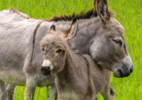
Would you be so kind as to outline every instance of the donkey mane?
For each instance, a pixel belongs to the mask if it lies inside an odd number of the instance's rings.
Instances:
[[[50,18],[51,19],[43,20],[46,21],[62,21],[60,20],[66,21],[74,19],[72,18],[81,19],[88,19],[92,17],[97,17],[98,15],[97,10],[96,12],[96,8],[93,8],[88,11],[81,11],[81,12],[77,14],[76,15],[74,11],[72,15],[64,15],[66,14],[62,15],[55,15]],[[30,19],[30,17],[25,15],[21,13],[15,8],[11,7],[10,10],[12,12],[17,14],[21,17],[26,19]],[[113,14],[109,11],[108,13],[109,17],[108,20],[111,16],[112,17]],[[95,7],[96,7],[95,3],[94,6]]]
[[[51,18],[47,21],[58,21],[63,20],[67,21],[68,20],[72,20],[73,18],[80,19],[87,19],[95,16],[96,17],[97,16],[97,12],[92,8],[92,9],[86,12],[82,11],[78,14],[74,14],[76,13],[74,11],[72,15],[55,15]]]
[[[72,18],[81,19],[88,19],[92,17],[97,17],[98,15],[97,10],[96,12],[96,8],[92,8],[93,9],[88,10],[90,11],[84,11],[86,12],[82,11],[78,14],[74,14],[76,13],[74,11],[72,15],[64,15],[66,14],[62,15],[56,15],[52,16],[49,20],[46,21],[59,21],[63,20],[66,21],[74,19]],[[113,15],[113,14],[109,9],[107,6],[108,11],[107,13],[108,15],[108,19],[107,17],[108,21]],[[94,7],[97,5],[95,4],[94,4]]]
[[[10,10],[12,12],[17,14],[21,17],[25,19],[27,19],[31,18],[21,13],[15,8],[11,7]]]

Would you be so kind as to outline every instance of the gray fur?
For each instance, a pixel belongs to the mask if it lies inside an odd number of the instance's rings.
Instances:
[[[25,97],[25,100],[34,95],[35,87],[38,86],[47,86],[53,83],[54,83],[54,78],[45,76],[41,73],[40,69],[42,62],[42,53],[40,50],[39,44],[41,40],[47,33],[51,25],[55,24],[58,30],[64,31],[70,26],[71,22],[71,21],[48,22],[46,21],[41,24],[37,30],[35,38],[34,50],[32,53],[32,48],[33,44],[32,42],[34,29],[35,29],[40,20],[30,19],[26,19],[22,18],[15,13],[13,13],[8,10],[4,10],[0,12],[0,47],[1,45],[0,54],[0,79],[6,82],[15,86],[18,85],[25,85],[28,89],[26,93],[28,97]],[[114,59],[118,57],[116,56],[110,56],[111,58],[107,58],[109,53],[116,50],[115,49],[114,47],[119,48],[111,41],[112,42],[107,41],[109,36],[117,37],[121,37],[123,41],[123,47],[125,47],[124,34],[123,36],[124,32],[123,28],[120,23],[116,21],[117,20],[111,18],[109,22],[104,25],[100,17],[96,17],[88,19],[83,19],[78,21],[78,29],[77,33],[78,33],[73,39],[68,42],[70,47],[77,53],[80,54],[89,54],[97,64],[104,68],[108,69],[115,72],[117,74],[113,74],[117,77],[122,77],[126,76],[125,71],[121,72],[121,76],[119,71],[114,70],[116,69],[123,70],[121,65],[119,64],[124,63],[126,63],[122,60],[126,57],[130,58],[127,60],[131,60],[127,51],[126,48],[122,48],[124,52],[121,52],[117,51],[119,56],[118,59]],[[130,70],[125,70],[130,74],[132,69],[133,68],[132,63],[129,63],[126,67]],[[31,63],[30,62],[31,56],[33,52],[33,59]],[[2,89],[3,91],[1,97],[3,97],[5,91],[6,90]],[[102,59],[104,60],[100,61],[99,54],[101,54]],[[113,44],[114,45],[110,45],[109,43]],[[113,68],[114,65],[118,65],[114,67]],[[29,90],[33,92],[28,92]],[[103,62],[101,61],[106,61],[107,62]],[[100,52],[98,51],[96,50],[100,50]],[[103,50],[108,49],[105,51]]]

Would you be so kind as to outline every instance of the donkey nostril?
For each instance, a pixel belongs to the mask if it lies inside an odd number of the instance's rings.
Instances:
[[[41,71],[44,71],[45,69],[42,65]]]
[[[131,74],[133,72],[133,68],[131,68],[130,71]]]
[[[119,72],[121,77],[123,77],[123,74],[119,68],[118,70]]]

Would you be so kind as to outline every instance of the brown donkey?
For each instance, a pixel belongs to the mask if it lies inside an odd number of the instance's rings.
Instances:
[[[58,99],[61,100],[91,100],[97,96],[97,94],[101,92],[104,96],[105,95],[104,99],[107,100],[113,100],[113,96],[110,95],[110,89],[109,85],[110,71],[106,69],[102,69],[97,66],[89,55],[83,55],[85,54],[80,55],[73,52],[70,48],[67,43],[67,41],[76,35],[78,25],[76,21],[76,24],[74,19],[70,28],[64,33],[60,31],[55,29],[55,25],[52,25],[48,33],[41,41],[40,45],[43,52],[43,60],[42,67],[41,69],[44,75],[55,75],[55,83],[57,88],[58,94]]]

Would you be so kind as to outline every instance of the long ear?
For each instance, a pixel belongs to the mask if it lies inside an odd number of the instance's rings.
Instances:
[[[76,18],[74,18],[70,27],[64,34],[64,37],[68,39],[67,40],[71,39],[72,38],[76,35],[78,28],[78,24]]]
[[[96,11],[102,20],[102,21],[104,24],[109,21],[111,16],[111,12],[110,12],[107,4],[107,0],[93,0],[94,6],[95,11]]]

